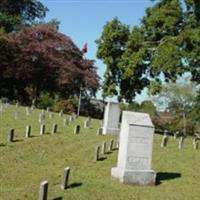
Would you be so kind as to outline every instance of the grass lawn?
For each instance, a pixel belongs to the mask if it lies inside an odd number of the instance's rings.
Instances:
[[[192,138],[186,138],[183,150],[178,150],[178,141],[170,137],[168,145],[165,149],[160,147],[161,135],[155,135],[154,140],[154,147],[152,168],[157,172],[160,180],[159,184],[155,186],[138,186],[124,185],[111,178],[111,168],[116,166],[117,162],[117,150],[113,151],[106,155],[104,160],[96,162],[93,161],[95,145],[101,145],[103,141],[109,141],[116,138],[113,136],[97,136],[96,131],[100,124],[100,120],[92,120],[92,126],[88,129],[83,128],[85,118],[81,117],[64,127],[63,120],[57,113],[54,119],[49,119],[46,114],[46,134],[41,136],[39,133],[39,121],[38,123],[39,110],[35,109],[30,116],[26,116],[25,107],[16,108],[14,105],[6,109],[6,112],[0,113],[0,200],[38,200],[38,195],[40,182],[47,180],[49,184],[48,200],[58,199],[69,200],[160,200],[200,200],[200,150],[194,150],[192,144]],[[70,166],[69,188],[65,191],[60,189],[64,168]],[[8,143],[7,138],[9,128],[14,128],[16,142]],[[25,129],[26,125],[31,125],[32,129],[32,138],[25,139]],[[76,124],[81,124],[81,131],[79,135],[73,135],[73,129]],[[58,133],[54,135],[50,134],[53,122],[58,124]],[[20,113],[20,119],[14,120],[14,114],[17,109]]]

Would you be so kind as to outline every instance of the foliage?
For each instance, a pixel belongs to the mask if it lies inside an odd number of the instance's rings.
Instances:
[[[60,33],[55,29],[47,25],[39,25],[37,26],[23,29],[15,34],[0,37],[0,52],[5,52],[0,55],[1,64],[0,69],[0,83],[1,87],[0,91],[0,95],[10,97],[11,99],[15,98],[23,100],[26,99],[37,99],[41,92],[47,92],[51,95],[56,93],[62,96],[78,94],[81,87],[94,95],[99,86],[99,78],[96,72],[96,67],[94,66],[94,62],[83,58],[81,51],[76,46],[69,37]]]
[[[1,0],[0,5],[0,27],[4,28],[6,32],[11,32],[17,30],[20,26],[24,26],[25,25],[30,24],[37,20],[42,19],[45,17],[46,13],[48,10],[40,1],[36,0]]]
[[[144,87],[148,87],[151,93],[155,94],[160,91],[163,80],[166,82],[174,82],[186,72],[190,72],[192,75],[192,80],[200,83],[200,72],[199,68],[200,64],[200,59],[199,55],[200,49],[200,13],[200,4],[198,0],[188,0],[184,1],[178,0],[159,0],[153,6],[147,9],[145,15],[142,19],[141,24],[137,27],[133,27],[130,33],[124,31],[125,37],[121,38],[118,36],[113,39],[112,37],[116,36],[116,29],[112,28],[113,23],[126,28],[126,25],[122,25],[122,23],[115,19],[105,25],[102,34],[98,43],[98,49],[97,56],[104,61],[107,67],[105,75],[105,79],[103,87],[108,89],[104,91],[104,96],[117,95],[120,101],[123,99],[129,102],[133,100],[136,94],[140,94]],[[112,47],[119,47],[120,52],[116,57],[116,53]],[[110,66],[109,60],[115,61],[112,69]]]
[[[119,86],[119,82],[121,79],[121,71],[119,66],[119,62],[124,52],[126,42],[128,38],[129,34],[129,28],[128,26],[123,24],[116,18],[114,18],[111,22],[107,22],[107,23],[104,27],[104,29],[101,36],[96,42],[98,46],[97,55],[97,57],[103,60],[104,64],[106,64],[107,68],[105,74],[104,73],[103,94],[104,96],[113,95],[118,95],[120,99],[118,88]]]
[[[77,103],[78,103],[77,99],[70,97],[72,98],[66,99],[57,99],[59,100],[55,103],[54,107],[54,111],[59,112],[61,111],[59,110],[63,110],[65,114],[66,113],[72,113],[76,112]]]
[[[38,108],[42,109],[46,109],[47,107],[49,108],[53,108],[56,100],[54,100],[56,99],[52,97],[47,93],[43,93],[45,94],[41,94],[38,100],[38,105],[37,103]]]

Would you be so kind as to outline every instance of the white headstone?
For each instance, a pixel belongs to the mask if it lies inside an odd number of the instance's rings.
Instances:
[[[111,173],[113,177],[117,178],[123,183],[135,184],[142,185],[151,184],[155,184],[156,174],[151,168],[152,154],[153,141],[154,127],[151,120],[149,115],[145,113],[139,113],[135,112],[123,111],[121,128],[120,135],[120,142],[117,167],[112,169]]]
[[[118,103],[109,102],[106,106],[104,114],[103,127],[103,133],[104,135],[109,134],[119,134],[119,124],[120,112],[120,108]]]

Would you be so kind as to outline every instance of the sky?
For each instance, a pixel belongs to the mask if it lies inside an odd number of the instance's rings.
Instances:
[[[101,61],[96,58],[97,47],[95,42],[101,35],[104,26],[106,22],[111,21],[114,17],[118,17],[121,22],[126,24],[132,27],[140,24],[140,19],[144,16],[146,8],[151,6],[154,4],[149,0],[40,0],[44,5],[48,7],[49,11],[46,16],[45,20],[48,21],[54,18],[58,19],[61,23],[60,24],[59,31],[69,36],[78,47],[81,49],[86,42],[88,45],[88,51],[84,56],[89,59],[94,59],[98,68],[98,74],[102,79],[105,69],[105,65]],[[147,98],[146,91],[145,91],[140,95],[135,98],[139,103]],[[102,93],[98,93],[97,98],[100,98],[101,94]],[[116,99],[111,99],[114,101]]]

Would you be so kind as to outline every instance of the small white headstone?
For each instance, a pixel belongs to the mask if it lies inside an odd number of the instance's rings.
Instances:
[[[153,141],[154,127],[151,120],[149,115],[145,113],[139,113],[135,112],[123,111],[121,131],[120,132],[120,142],[118,158],[118,163],[116,168],[112,168],[112,172],[111,173],[113,177],[118,178],[121,182],[125,183],[142,185],[151,184],[155,184],[156,173],[151,169],[152,153]]]
[[[109,102],[106,106],[104,114],[103,127],[103,133],[104,135],[109,134],[119,134],[119,124],[120,112],[120,108],[118,103]]]

